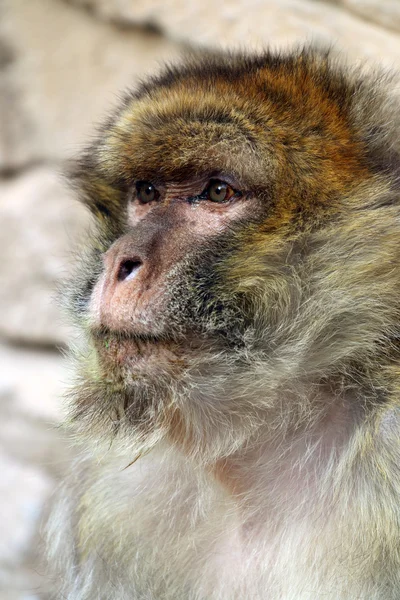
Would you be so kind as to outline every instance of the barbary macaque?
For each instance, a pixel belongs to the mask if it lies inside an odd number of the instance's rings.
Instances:
[[[129,94],[79,161],[72,177],[81,197],[93,213],[94,229],[64,296],[82,332],[79,347],[74,350],[76,377],[69,399],[69,425],[82,450],[62,491],[49,530],[52,560],[58,561],[60,597],[70,600],[399,600],[400,594],[400,267],[399,106],[394,77],[345,67],[328,52],[310,48],[285,53],[241,54],[207,54],[167,69]]]

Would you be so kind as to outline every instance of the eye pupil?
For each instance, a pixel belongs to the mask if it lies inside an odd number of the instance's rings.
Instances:
[[[146,182],[142,182],[137,184],[137,195],[139,200],[143,203],[148,203],[154,201],[157,197],[157,191],[155,187],[150,183]]]
[[[211,184],[208,189],[208,197],[211,201],[218,202],[223,202],[229,198],[229,192],[231,188],[225,183],[220,181],[216,181]]]

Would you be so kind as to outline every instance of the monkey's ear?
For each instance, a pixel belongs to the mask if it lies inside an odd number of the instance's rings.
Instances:
[[[95,165],[88,165],[85,159],[68,165],[65,174],[69,184],[77,194],[81,202],[86,205],[95,217],[102,222],[117,222],[121,216],[122,196],[122,191],[117,187],[108,182],[102,175],[98,173]]]

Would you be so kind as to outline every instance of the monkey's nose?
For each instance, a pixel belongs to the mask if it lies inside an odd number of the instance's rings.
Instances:
[[[118,281],[128,281],[133,279],[137,274],[139,270],[142,265],[142,261],[138,258],[129,259],[123,260],[120,264],[118,269],[117,276]]]

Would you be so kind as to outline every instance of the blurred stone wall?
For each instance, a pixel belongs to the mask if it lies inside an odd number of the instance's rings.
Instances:
[[[29,600],[54,598],[41,556],[41,521],[46,511],[46,503],[70,458],[71,450],[56,425],[61,421],[61,393],[69,378],[68,368],[60,351],[71,334],[54,299],[58,284],[68,271],[73,248],[83,237],[89,218],[73,197],[61,177],[65,161],[75,156],[90,138],[96,123],[117,103],[119,92],[148,73],[156,72],[160,64],[184,56],[193,48],[274,48],[312,41],[333,46],[351,61],[377,62],[394,69],[400,60],[400,0],[241,0],[222,2],[195,0],[0,0],[0,453],[0,600]]]

